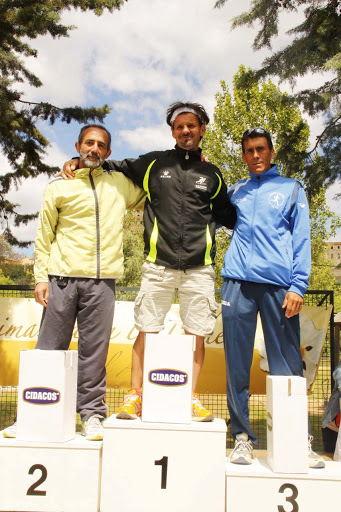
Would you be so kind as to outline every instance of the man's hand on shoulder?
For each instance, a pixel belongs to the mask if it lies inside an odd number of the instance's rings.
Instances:
[[[64,163],[62,172],[58,174],[57,173],[57,177],[62,177],[64,180],[73,179],[75,175],[73,171],[79,167],[79,159],[77,158],[78,159],[73,159],[68,161]]]
[[[210,162],[209,158],[205,154],[201,153],[201,161],[204,162],[208,163]]]
[[[45,307],[47,306],[49,294],[49,286],[48,282],[39,282],[35,287],[34,295],[35,297],[36,302],[40,304]]]
[[[288,319],[300,313],[303,303],[303,298],[298,294],[294,292],[288,292],[285,297],[282,308],[286,310],[285,315]]]

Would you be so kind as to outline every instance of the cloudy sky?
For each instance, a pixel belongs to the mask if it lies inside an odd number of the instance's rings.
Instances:
[[[58,106],[100,106],[106,102],[113,109],[104,122],[113,135],[112,154],[114,158],[133,157],[153,149],[165,149],[173,146],[173,140],[165,120],[166,107],[175,100],[190,100],[202,103],[212,116],[215,103],[214,95],[219,90],[222,79],[231,85],[232,78],[241,64],[255,68],[259,67],[267,52],[252,52],[252,43],[257,29],[242,28],[231,31],[230,19],[248,9],[251,0],[230,1],[221,9],[212,9],[216,0],[129,0],[120,10],[100,17],[78,11],[66,12],[62,19],[65,24],[76,26],[68,38],[56,39],[46,36],[29,42],[38,52],[38,58],[27,61],[28,67],[40,78],[44,85],[38,90],[24,85],[20,86],[27,101],[46,101]],[[66,159],[75,154],[74,144],[79,131],[78,123],[65,124],[57,123],[53,125],[43,124],[38,126],[51,142],[45,160],[51,164],[60,166]],[[21,205],[20,211],[30,213],[39,210],[46,181],[45,177],[34,180],[25,180],[20,188],[11,192],[10,198]],[[281,26],[281,33],[275,44],[275,50],[288,42],[287,29],[297,24],[298,14],[286,16]],[[22,239],[35,239],[36,222],[15,232]],[[341,214],[341,202],[332,201],[336,186],[328,192],[328,200],[334,211]],[[0,174],[9,169],[5,159],[0,153]],[[313,139],[320,127],[319,121],[314,120],[311,124]],[[297,84],[302,88],[308,79],[310,87],[317,77],[308,77]],[[336,238],[341,240],[341,231]]]

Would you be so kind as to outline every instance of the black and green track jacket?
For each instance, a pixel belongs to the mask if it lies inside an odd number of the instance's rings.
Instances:
[[[229,228],[233,228],[236,218],[235,210],[228,199],[226,186],[220,171],[215,165],[201,161],[201,151],[186,151],[176,145],[172,150],[151,152],[134,159],[126,159],[121,162],[109,160],[103,164],[103,168],[120,171],[145,190],[147,195],[144,211],[144,227],[145,256],[148,261],[171,268],[183,270],[199,266],[213,264],[216,250],[215,241],[216,222]]]

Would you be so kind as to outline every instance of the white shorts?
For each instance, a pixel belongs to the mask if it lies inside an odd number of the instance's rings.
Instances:
[[[144,262],[142,269],[142,278],[141,287],[135,301],[135,325],[138,330],[144,332],[158,332],[163,329],[165,318],[172,304],[177,290],[180,307],[180,315],[183,325],[183,329],[189,333],[201,336],[210,336],[213,332],[217,314],[217,305],[214,292],[215,274],[213,266],[202,266],[185,270],[175,270],[148,262]]]

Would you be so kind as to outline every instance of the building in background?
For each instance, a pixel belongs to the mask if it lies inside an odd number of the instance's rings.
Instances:
[[[331,262],[332,267],[331,272],[333,276],[337,281],[341,282],[341,241],[338,241],[334,242],[327,242],[326,245],[327,256],[328,258]]]

